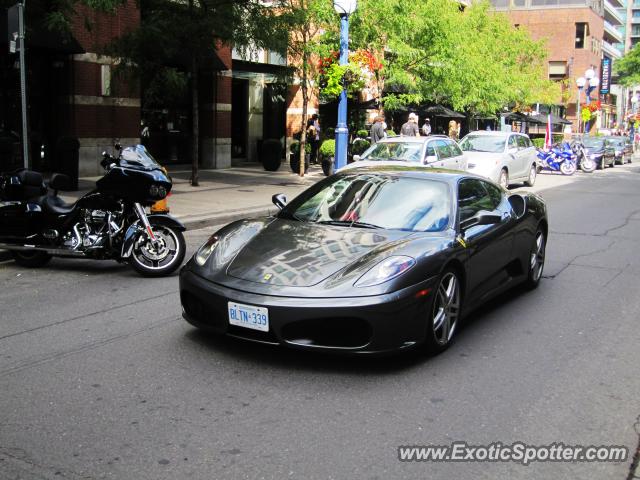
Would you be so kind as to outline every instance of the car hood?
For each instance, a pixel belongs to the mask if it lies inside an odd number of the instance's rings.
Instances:
[[[412,232],[392,231],[325,225],[281,219],[276,219],[259,231],[241,248],[227,267],[227,275],[246,281],[271,285],[301,287],[316,285],[351,264],[377,250],[382,252],[392,249],[412,234]]]
[[[483,163],[491,163],[493,166],[497,160],[502,160],[504,153],[483,152],[471,151],[464,151],[464,155],[465,155],[469,163],[473,163],[477,165],[481,165]]]
[[[356,162],[353,162],[347,165],[340,169],[340,171],[343,171],[355,168],[371,166],[417,166],[419,167],[424,165],[418,162],[413,162],[398,160],[369,160],[363,159]]]

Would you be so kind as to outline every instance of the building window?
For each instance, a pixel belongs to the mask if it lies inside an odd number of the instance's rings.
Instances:
[[[512,0],[513,6],[516,7],[525,7],[526,5],[526,0]]]
[[[509,5],[509,0],[491,0],[491,3],[495,8],[500,9],[506,9]]]
[[[588,23],[576,23],[575,48],[578,49],[585,49],[586,38],[588,35]]]
[[[557,81],[565,79],[567,75],[567,62],[563,61],[549,61],[549,79]]]

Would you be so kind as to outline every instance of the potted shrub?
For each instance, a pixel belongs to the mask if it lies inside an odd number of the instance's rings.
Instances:
[[[277,171],[280,167],[282,159],[282,146],[279,139],[266,139],[262,142],[261,149],[261,160],[266,171]]]
[[[322,143],[319,149],[319,154],[321,157],[321,162],[323,173],[327,176],[333,174],[334,168],[335,150],[336,146],[335,143],[335,139],[325,139]]]
[[[300,142],[296,141],[290,145],[290,154],[289,161],[291,170],[295,173],[299,173],[300,169],[299,155],[300,151]],[[307,142],[305,145],[305,174],[309,167],[311,149],[311,145]]]

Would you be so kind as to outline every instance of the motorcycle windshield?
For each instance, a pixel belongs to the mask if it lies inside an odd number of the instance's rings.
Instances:
[[[160,169],[160,166],[146,149],[143,145],[136,145],[134,146],[126,147],[121,150],[120,157],[120,165],[126,167],[148,170]]]

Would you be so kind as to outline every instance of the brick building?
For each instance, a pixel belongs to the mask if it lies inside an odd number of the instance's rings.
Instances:
[[[603,60],[610,62],[620,57],[620,52],[613,45],[624,40],[617,27],[624,23],[617,9],[624,7],[621,0],[491,0],[496,11],[506,12],[514,25],[526,28],[536,40],[542,39],[546,40],[549,53],[547,71],[548,78],[562,83],[565,102],[560,97],[557,102],[557,108],[565,108],[566,117],[573,122],[573,132],[578,130],[577,111],[578,91],[575,80],[583,75],[587,69],[592,68],[601,76]],[[601,127],[610,127],[617,122],[616,107],[616,99],[606,87],[607,82],[601,81],[597,90],[591,94],[591,100],[601,100],[602,108],[599,121]],[[584,91],[579,102],[584,104],[586,100]]]
[[[116,140],[123,144],[139,143],[144,126],[150,134],[142,139],[149,149],[163,164],[190,163],[191,111],[189,104],[151,109],[144,108],[140,86],[129,84],[115,78],[113,60],[100,54],[109,42],[140,24],[141,14],[134,1],[130,0],[111,14],[96,13],[81,6],[72,26],[72,37],[68,38],[38,29],[27,32],[27,52],[29,118],[31,161],[32,168],[60,171],[60,159],[55,150],[62,139],[72,137],[79,141],[79,175],[99,175],[102,171],[99,165],[102,150],[111,150]],[[200,165],[206,168],[225,168],[244,161],[257,161],[260,143],[267,138],[277,138],[284,142],[300,129],[301,107],[300,96],[296,85],[288,87],[283,81],[287,60],[274,52],[259,50],[245,56],[227,46],[218,44],[212,52],[210,65],[205,65],[199,79],[200,91]],[[0,81],[2,85],[0,96],[0,128],[10,143],[14,143],[11,153],[0,154],[0,171],[22,165],[21,142],[19,70],[16,66],[17,54],[8,54],[7,41],[10,32],[0,30]],[[310,103],[309,114],[317,112],[317,100]],[[92,28],[87,30],[84,18],[91,20]]]

